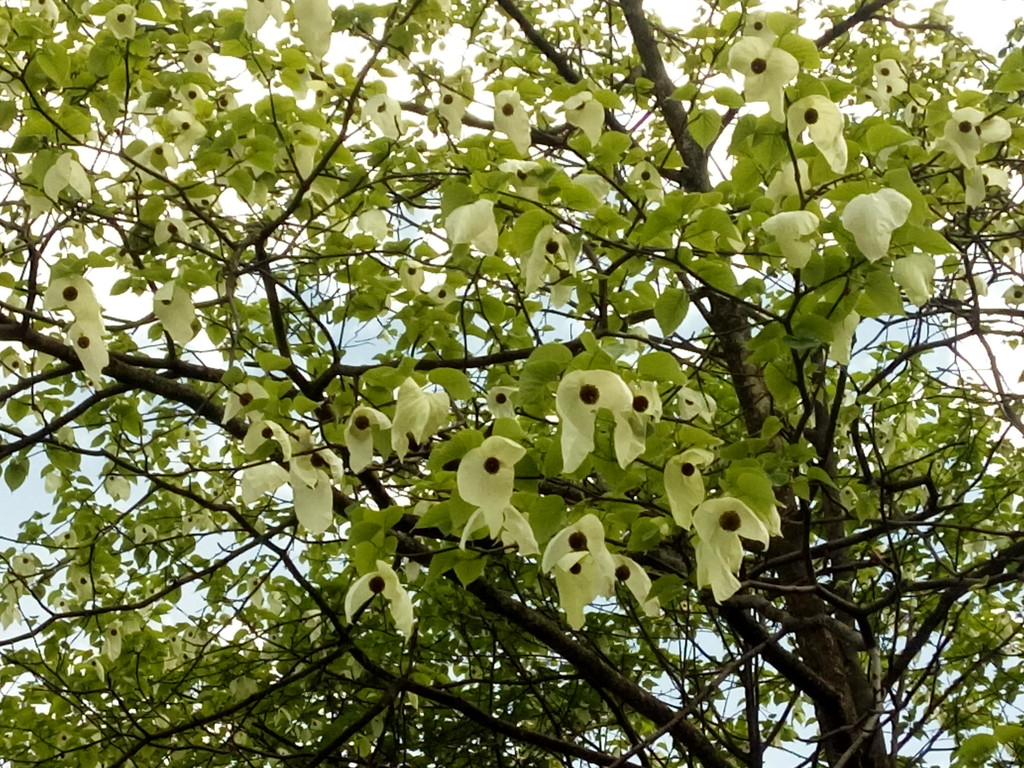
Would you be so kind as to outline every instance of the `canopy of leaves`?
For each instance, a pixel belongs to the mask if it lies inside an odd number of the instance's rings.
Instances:
[[[980,52],[941,13],[886,0],[769,11],[738,0],[691,3],[670,23],[636,0],[401,0],[391,3],[18,0],[0,9],[0,465],[13,498],[2,514],[26,520],[0,547],[0,764],[15,766],[704,766],[821,765],[876,768],[949,762],[964,766],[1021,765],[1022,439],[1019,344],[1023,328],[1024,25],[1011,26],[1005,51]]]

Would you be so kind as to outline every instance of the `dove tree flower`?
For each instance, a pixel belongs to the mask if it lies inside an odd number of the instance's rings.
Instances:
[[[743,555],[742,539],[755,541],[767,548],[769,541],[769,531],[764,522],[742,500],[724,497],[704,501],[695,511],[693,517],[698,539],[696,550],[698,587],[710,586],[716,602],[721,603],[733,595],[741,586],[736,576],[742,563]]]
[[[813,95],[801,99],[790,106],[787,112],[787,119],[790,138],[795,140],[806,130],[815,146],[825,158],[832,170],[837,173],[841,173],[845,170],[848,160],[848,152],[843,132],[845,123],[845,118],[836,104],[825,96]]]
[[[136,10],[133,6],[126,4],[120,4],[108,11],[105,18],[106,26],[116,38],[121,40],[133,38],[136,30]]]
[[[534,240],[531,251],[521,259],[521,268],[527,293],[532,293],[543,285],[548,275],[555,270],[575,273],[576,269],[576,255],[567,237],[550,225],[546,225],[540,229]]]
[[[423,285],[425,277],[424,270],[415,262],[407,260],[403,260],[398,265],[398,275],[403,287],[407,290],[413,292],[419,292]]]
[[[511,140],[520,154],[526,154],[531,144],[531,130],[529,117],[521,102],[519,92],[512,90],[507,90],[495,94],[494,121],[495,130],[505,134]]]
[[[661,612],[660,601],[656,598],[649,598],[652,585],[650,578],[644,569],[632,559],[624,555],[612,553],[612,559],[614,567],[614,577],[616,582],[625,584],[648,617],[658,616]]]
[[[1007,120],[998,116],[990,116],[975,107],[963,107],[953,111],[949,120],[944,124],[943,135],[937,143],[938,147],[954,154],[966,168],[976,167],[978,154],[989,144],[1007,140],[1011,134],[1011,126]]]
[[[689,387],[682,387],[676,395],[678,417],[686,422],[698,418],[710,423],[718,407],[715,400],[709,395]]]
[[[389,605],[389,609],[397,629],[407,638],[411,636],[415,619],[411,597],[400,581],[394,569],[384,560],[376,560],[376,570],[363,575],[352,584],[346,594],[344,605],[346,620],[351,624],[357,612],[377,595],[382,595]]]
[[[762,229],[775,238],[790,270],[800,269],[806,266],[814,251],[814,241],[817,234],[819,219],[812,211],[801,210],[778,213],[762,222]]]
[[[352,472],[358,473],[365,469],[371,463],[376,435],[391,428],[391,420],[378,410],[365,406],[359,406],[354,409],[347,422],[344,430],[345,442],[349,452],[349,465]]]
[[[604,528],[599,518],[589,512],[577,521],[558,532],[549,542],[542,557],[541,568],[543,572],[554,571],[560,601],[570,627],[578,630],[585,623],[583,608],[599,596],[610,596],[614,590],[616,563],[606,546]]]
[[[402,135],[402,126],[401,107],[397,101],[386,94],[382,93],[370,97],[366,102],[362,110],[363,118],[376,126],[384,136],[396,140]]]
[[[284,11],[281,0],[247,0],[245,19],[245,28],[247,33],[254,35],[264,26],[269,17],[273,17],[278,26],[284,22]]]
[[[1024,303],[1024,285],[1014,285],[1009,288],[1003,293],[1003,297],[1007,304],[1014,306],[1017,306]]]
[[[304,430],[299,433],[298,444],[293,451],[289,466],[289,480],[292,490],[295,511],[298,521],[307,532],[317,534],[325,532],[333,521],[333,481],[342,482],[344,475],[344,467],[340,458],[329,449],[313,447],[312,436]]]
[[[410,438],[418,444],[423,443],[443,425],[448,417],[450,402],[448,396],[443,392],[430,392],[422,388],[411,378],[407,378],[399,387],[396,397],[396,406],[391,428],[392,447],[400,460],[404,460],[410,448]]]
[[[175,343],[183,346],[196,335],[197,329],[195,308],[190,293],[176,279],[162,285],[154,294],[153,305],[154,313],[164,329]]]
[[[90,381],[94,387],[99,387],[102,377],[102,371],[109,363],[109,354],[100,329],[95,324],[76,322],[69,327],[67,332],[69,340]]]
[[[501,436],[490,436],[479,446],[468,451],[460,461],[457,473],[457,489],[463,500],[477,508],[466,523],[460,544],[463,548],[467,539],[483,522],[488,527],[489,535],[508,545],[518,545],[522,555],[539,554],[539,548],[526,518],[511,503],[515,474],[514,465],[525,455],[526,450],[516,442]]]
[[[793,55],[779,48],[773,47],[770,40],[757,36],[743,36],[733,45],[728,58],[729,67],[744,76],[744,96],[748,102],[764,102],[768,104],[770,116],[781,123],[784,118],[784,88],[799,74],[799,64]]]
[[[470,243],[485,254],[494,254],[497,249],[498,233],[497,226],[493,211],[494,202],[486,199],[480,199],[472,203],[458,207],[451,211],[445,221],[445,227],[452,244]]]
[[[565,102],[563,108],[568,123],[581,129],[591,143],[596,145],[600,139],[604,125],[604,106],[596,100],[591,92],[586,90],[569,97]]]
[[[701,469],[714,461],[714,454],[709,450],[698,448],[691,448],[669,459],[664,470],[664,482],[673,518],[679,527],[687,531],[692,525],[692,512],[705,498],[705,488]]]
[[[879,109],[884,112],[889,112],[891,98],[907,92],[908,85],[900,66],[894,59],[887,58],[874,63],[873,69],[875,88],[870,93],[871,98]]]
[[[633,393],[617,373],[605,370],[575,370],[564,375],[556,390],[556,408],[561,424],[561,442],[563,458],[563,472],[574,472],[594,448],[594,431],[597,412],[605,408],[614,414],[632,407]]]
[[[615,424],[614,436],[616,456],[620,466],[624,468],[645,451],[648,432],[661,419],[663,407],[656,383],[651,381],[639,381],[629,385],[633,396],[628,408],[613,413]]]
[[[841,221],[844,228],[852,234],[859,250],[869,261],[874,262],[884,257],[888,253],[892,232],[905,223],[912,207],[911,201],[901,193],[889,188],[884,188],[876,192],[859,195],[848,202],[842,214]]]
[[[646,198],[650,202],[661,202],[664,198],[664,189],[662,179],[654,165],[646,161],[637,164],[629,174],[629,181],[642,187]]]
[[[228,396],[228,400],[224,410],[224,419],[225,423],[255,404],[259,405],[261,401],[265,401],[269,398],[269,394],[260,383],[252,379],[248,379],[233,386]]]
[[[487,405],[488,409],[495,418],[514,418],[515,414],[515,402],[518,392],[518,387],[502,386],[497,386],[489,389],[487,396]]]
[[[900,257],[894,260],[892,271],[894,280],[904,291],[911,302],[920,307],[925,305],[934,295],[934,278],[936,267],[934,258],[931,254],[919,253],[911,253]]]
[[[71,312],[79,326],[92,328],[95,334],[102,335],[105,331],[101,308],[91,284],[83,275],[67,275],[50,281],[43,298],[43,308],[49,310],[66,309]]]
[[[468,103],[466,99],[455,90],[448,88],[443,88],[439,97],[437,109],[443,127],[453,139],[461,138],[462,121],[467,109]]]
[[[779,210],[784,200],[791,195],[797,195],[802,191],[806,193],[810,185],[809,167],[805,159],[798,158],[795,164],[788,160],[784,162],[782,166],[772,177],[766,189],[766,196],[773,201],[775,211]]]

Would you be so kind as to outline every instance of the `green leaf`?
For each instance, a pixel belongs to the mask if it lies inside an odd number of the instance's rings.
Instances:
[[[24,483],[30,468],[30,463],[28,458],[23,456],[18,456],[7,461],[4,471],[4,479],[11,491],[15,491]]]
[[[654,304],[654,316],[664,336],[671,336],[685,319],[689,309],[689,295],[684,289],[668,286]]]

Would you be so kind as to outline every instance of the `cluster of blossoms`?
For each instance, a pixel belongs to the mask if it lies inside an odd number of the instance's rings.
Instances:
[[[44,294],[43,307],[49,310],[66,309],[72,313],[74,321],[67,329],[67,336],[93,387],[100,387],[102,371],[109,363],[109,354],[104,340],[105,328],[101,308],[90,283],[83,276],[73,275],[52,280]]]

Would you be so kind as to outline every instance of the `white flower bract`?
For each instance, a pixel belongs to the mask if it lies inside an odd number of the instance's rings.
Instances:
[[[795,139],[806,129],[811,140],[824,157],[834,172],[841,173],[845,170],[848,160],[848,152],[843,132],[846,119],[836,104],[826,97],[819,95],[813,95],[801,99],[790,106],[787,113],[790,139]]]
[[[769,532],[763,521],[743,502],[734,498],[718,498],[704,501],[694,512],[694,524],[699,540],[696,550],[698,587],[710,586],[716,602],[721,603],[733,595],[741,586],[735,575],[739,570],[743,557],[741,538],[756,541],[767,547],[769,542]]]
[[[485,254],[494,254],[497,248],[498,232],[493,210],[494,203],[490,200],[482,199],[456,208],[446,217],[445,225],[449,238],[453,244],[469,243]]]
[[[561,423],[561,442],[564,466],[563,471],[574,472],[594,448],[594,430],[597,411],[601,409],[609,409],[613,414],[630,408],[633,397],[632,392],[618,374],[605,370],[576,370],[566,374],[559,383],[556,393],[556,407]]]
[[[495,130],[505,134],[511,140],[520,154],[526,154],[531,144],[531,131],[529,118],[521,103],[519,93],[513,90],[499,92],[495,97],[494,124]]]
[[[884,257],[888,253],[892,232],[905,223],[912,207],[911,201],[901,193],[888,187],[877,192],[859,195],[848,202],[842,214],[841,221],[844,228],[852,234],[859,250],[870,261],[874,262]]]
[[[422,444],[447,421],[450,405],[449,397],[443,392],[429,392],[420,387],[413,378],[407,378],[399,387],[396,397],[396,406],[391,430],[392,447],[400,460],[404,459],[410,448],[409,442],[410,436],[417,444]]]
[[[799,64],[793,55],[779,48],[773,47],[770,41],[762,37],[754,36],[743,36],[735,43],[729,53],[728,62],[730,68],[741,73],[744,77],[744,96],[748,102],[766,102],[769,106],[769,113],[773,119],[782,122],[784,118],[784,87],[795,78],[799,72]]]
[[[401,583],[392,567],[386,561],[378,560],[376,570],[362,576],[353,583],[346,594],[344,606],[347,621],[351,623],[356,612],[377,594],[381,594],[388,601],[390,612],[398,630],[407,638],[411,635],[415,619],[411,597]]]
[[[763,222],[762,228],[775,238],[790,270],[800,269],[806,266],[814,251],[814,237],[817,233],[819,219],[812,211],[801,210],[778,213]]]
[[[391,428],[391,422],[386,415],[375,409],[365,406],[359,406],[354,409],[347,422],[344,430],[345,442],[349,452],[349,464],[352,472],[358,473],[365,469],[372,461],[374,442],[374,434]]]

